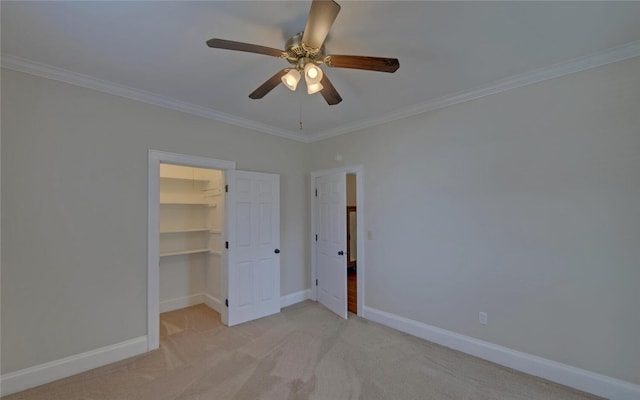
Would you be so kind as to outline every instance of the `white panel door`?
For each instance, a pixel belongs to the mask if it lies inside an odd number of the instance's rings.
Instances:
[[[316,253],[317,283],[317,296],[319,302],[343,318],[347,319],[347,272],[346,247],[346,172],[336,172],[321,176],[316,178],[317,197],[316,202],[316,228],[317,232]]]
[[[227,197],[228,249],[228,289],[227,293],[228,307],[227,324],[231,326],[280,312],[280,238],[279,175],[231,170],[227,174],[228,193]]]

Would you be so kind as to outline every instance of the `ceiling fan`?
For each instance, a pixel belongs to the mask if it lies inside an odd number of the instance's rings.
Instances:
[[[263,97],[281,83],[291,90],[295,90],[301,78],[301,74],[304,74],[308,94],[320,92],[327,103],[333,105],[340,103],[342,99],[335,88],[319,66],[323,64],[333,68],[347,68],[394,73],[399,67],[399,59],[377,57],[346,55],[326,55],[324,43],[331,27],[341,8],[334,0],[313,0],[304,31],[297,34],[286,42],[284,51],[273,48],[258,45],[215,38],[210,39],[206,42],[209,47],[267,55],[287,60],[294,67],[282,69],[270,78],[248,96],[253,99],[259,99]]]

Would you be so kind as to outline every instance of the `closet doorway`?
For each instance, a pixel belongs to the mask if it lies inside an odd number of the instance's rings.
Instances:
[[[211,188],[201,170],[196,177],[196,169],[215,170],[220,182],[213,184],[226,185],[227,173],[236,169],[235,162],[153,150],[149,150],[148,159],[148,237],[147,260],[147,347],[149,351],[159,348],[161,297],[161,267],[164,271],[162,301],[164,310],[176,308],[180,305],[187,306],[195,300],[192,294],[205,285],[201,282],[195,283],[196,277],[212,273],[204,271],[207,262],[214,260],[216,248],[210,245],[213,228],[209,229],[207,217],[209,208],[204,191],[198,197],[196,188]],[[219,298],[209,298],[209,305],[219,311],[224,323],[227,317],[222,302],[227,290],[225,272],[227,265],[224,253],[220,258]],[[226,231],[226,204],[219,204],[222,221],[219,235],[224,238]],[[165,175],[162,181],[176,181],[169,185],[170,189],[161,194],[161,170]],[[187,260],[175,270],[164,268],[176,263],[181,258]],[[167,282],[179,282],[181,289],[170,288]],[[179,172],[174,168],[167,165],[190,167]],[[192,188],[191,193],[180,193],[180,189]],[[171,177],[171,173],[178,174]]]
[[[220,311],[222,323],[230,326],[280,312],[280,222],[279,175],[235,170],[235,162],[150,150],[148,162],[147,337],[148,351],[158,348],[161,302],[164,310],[174,309],[200,302]],[[176,268],[167,268],[161,293],[161,269],[163,262]],[[169,287],[171,281],[179,282],[178,287]]]
[[[223,170],[202,168],[165,163],[160,163],[159,208],[159,253],[160,313],[171,311],[203,303],[218,312],[222,313],[222,269],[224,262],[225,212],[224,179]]]

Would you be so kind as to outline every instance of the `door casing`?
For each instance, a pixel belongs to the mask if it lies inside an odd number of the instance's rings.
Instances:
[[[356,205],[359,217],[357,220],[357,247],[358,261],[357,284],[357,315],[362,316],[365,298],[364,281],[366,262],[364,243],[365,238],[364,211],[364,169],[362,165],[356,165],[339,168],[315,171],[311,172],[310,183],[310,192],[311,206],[310,210],[311,218],[310,236],[311,248],[311,292],[310,296],[311,300],[317,301],[317,292],[316,281],[317,277],[316,244],[315,239],[317,219],[316,212],[316,207],[315,186],[316,178],[327,174],[339,172],[346,174],[356,174]]]

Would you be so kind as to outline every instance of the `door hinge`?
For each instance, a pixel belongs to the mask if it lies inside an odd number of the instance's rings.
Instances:
[[[316,279],[316,286],[318,286],[318,279]]]
[[[225,248],[228,249],[229,247],[229,242],[227,241],[225,241]]]
[[[228,299],[225,299],[225,306],[228,307],[229,306]]]
[[[315,192],[315,197],[318,197],[318,190],[316,187]]]
[[[318,235],[316,234],[315,236],[315,240],[318,241]]]
[[[228,184],[225,184],[225,192],[228,192]]]

